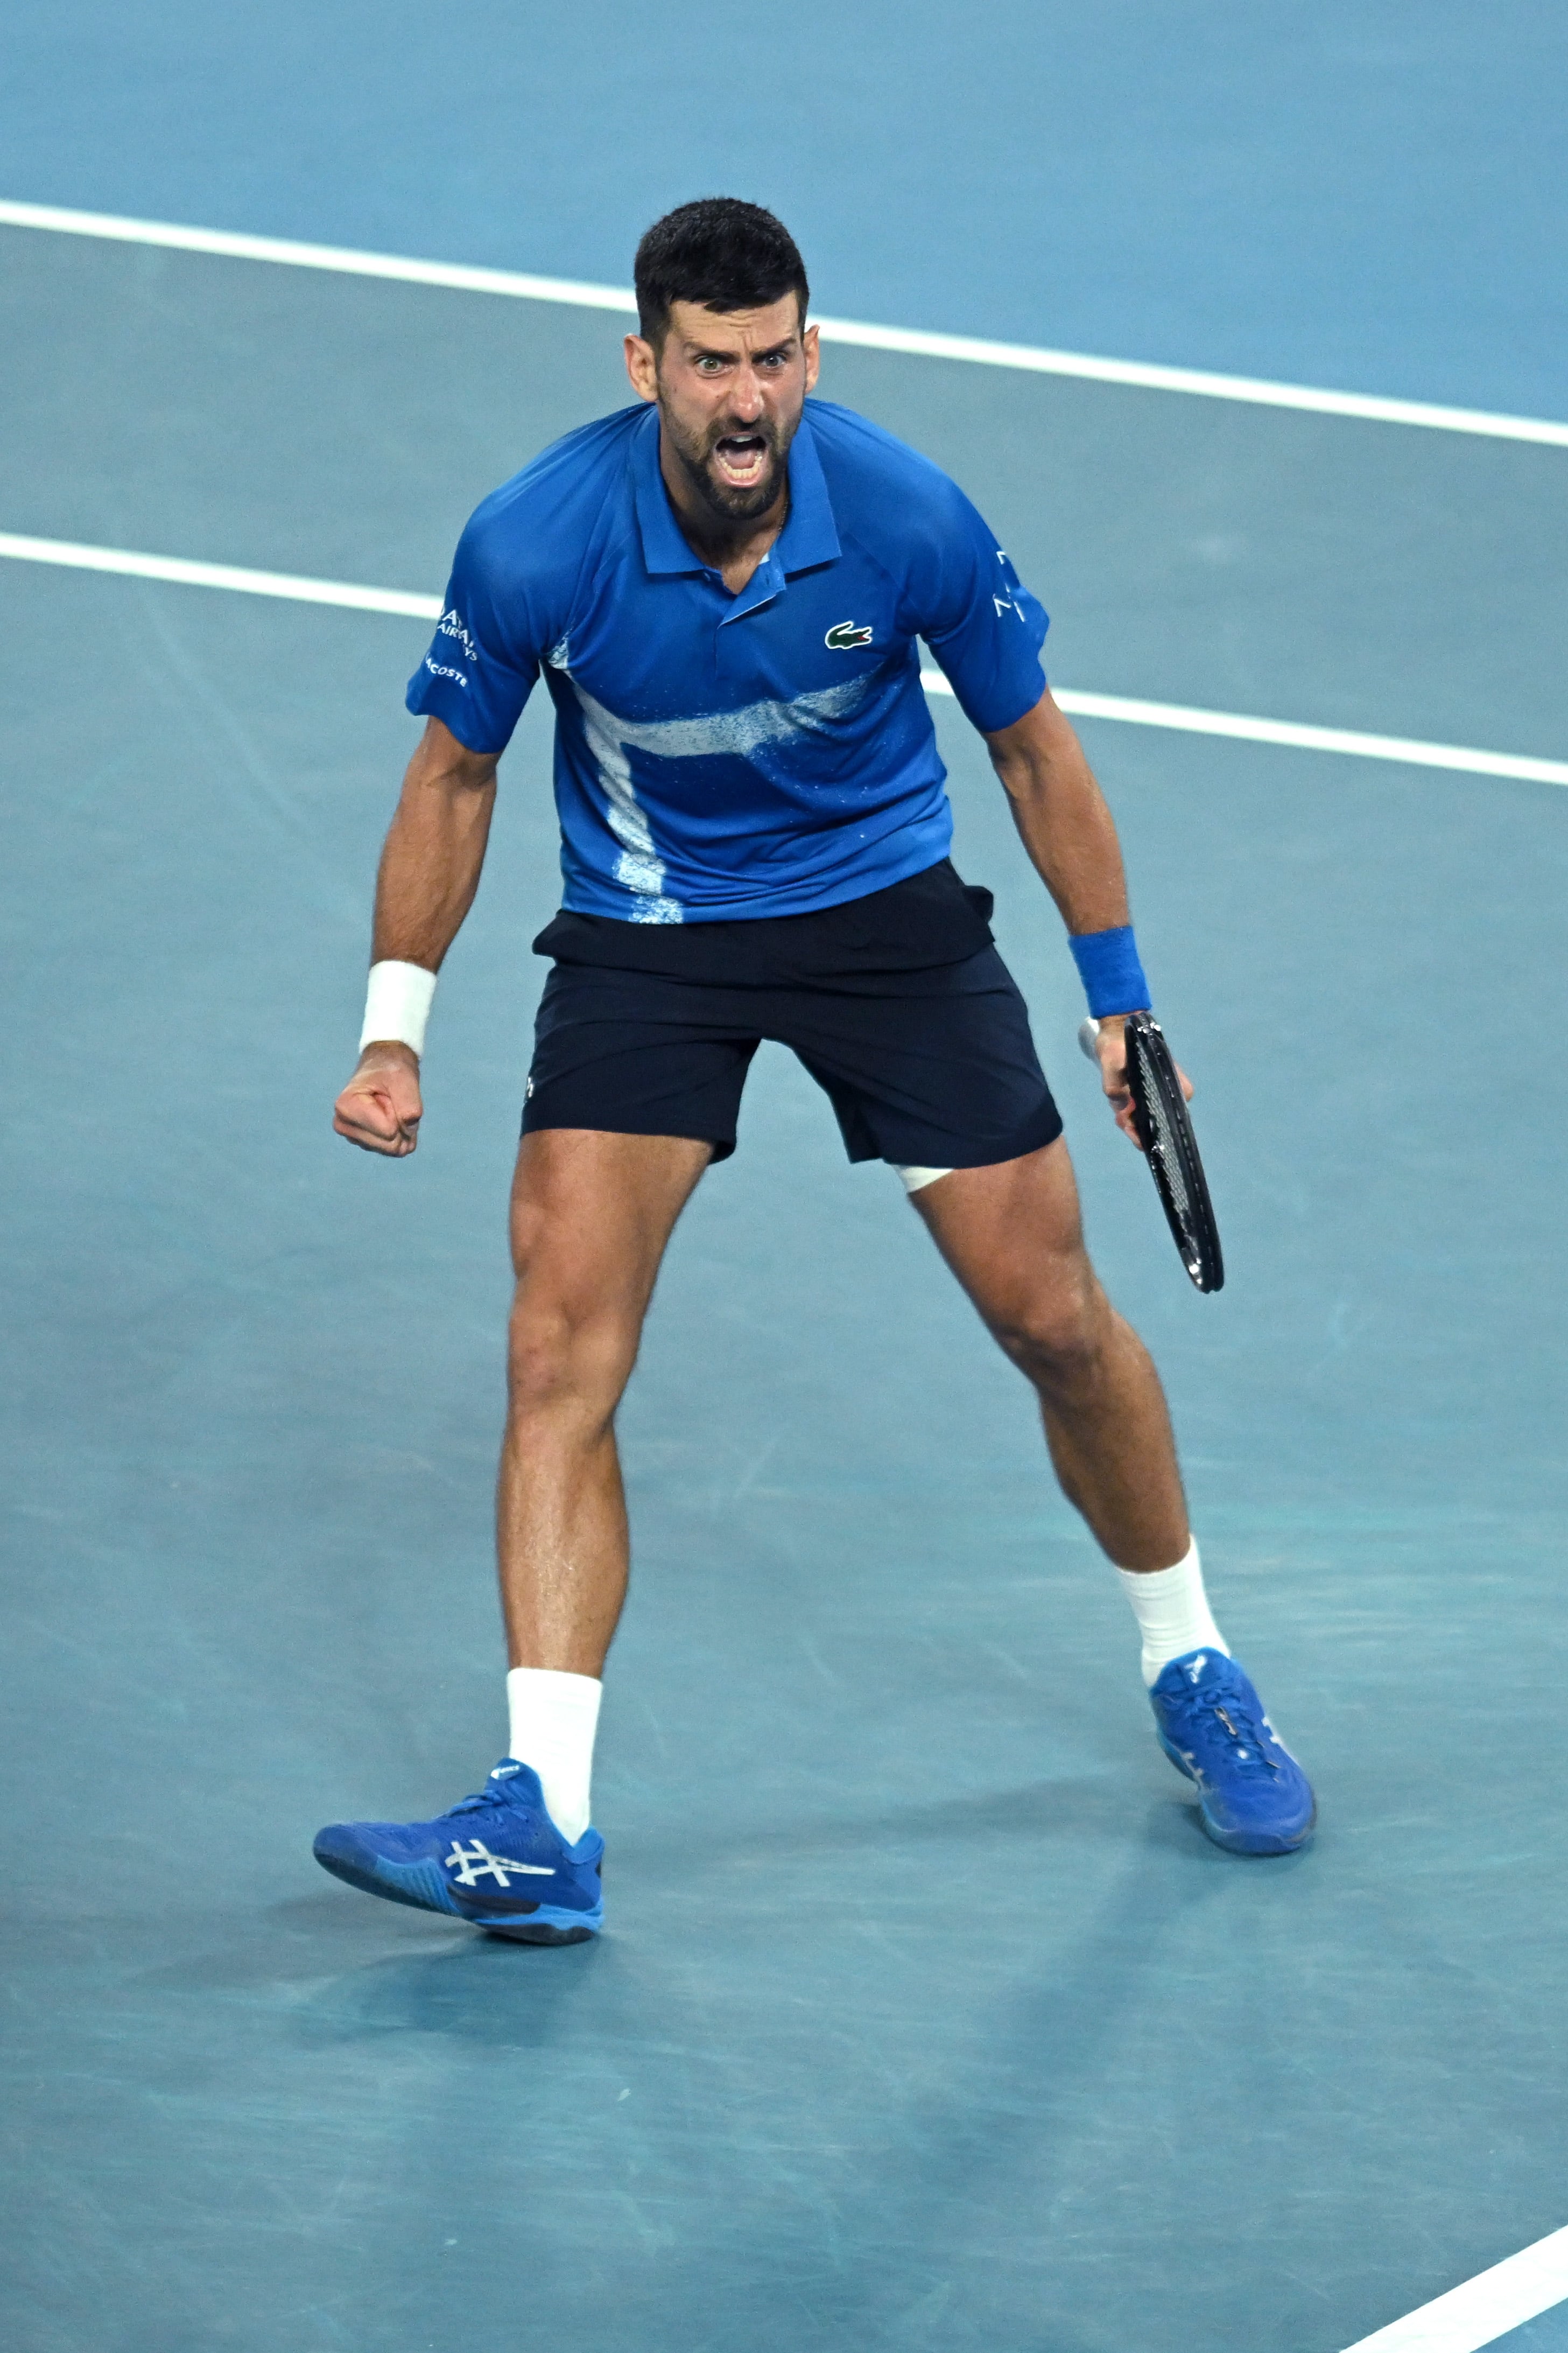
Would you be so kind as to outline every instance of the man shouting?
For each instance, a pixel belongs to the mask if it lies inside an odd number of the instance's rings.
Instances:
[[[1036,1388],[1056,1474],[1120,1575],[1141,1630],[1142,1671],[1165,1753],[1195,1782],[1208,1835],[1240,1854],[1284,1853],[1310,1836],[1314,1799],[1209,1614],[1160,1381],[1142,1342],[1109,1303],[1083,1247],[1072,1167],[1018,991],[991,941],[989,894],[964,885],[948,860],[952,819],[917,651],[922,639],[987,744],[1029,859],[1061,912],[1099,1027],[1103,1090],[1131,1135],[1121,1017],[1147,1005],[1113,820],[1039,665],[1047,618],[974,508],[941,470],[863,417],[811,396],[819,368],[802,258],[780,222],[753,205],[719,198],[682,206],[647,231],[636,259],[639,330],[625,345],[637,404],[567,435],[481,505],[462,535],[437,635],[407,692],[426,723],[382,856],[361,1061],[335,1107],[339,1134],[394,1158],[416,1147],[420,1057],[436,976],[479,881],[500,758],[542,670],[554,705],[564,905],[535,945],[554,962],[541,1004],[510,1209],[516,1285],[499,1503],[499,1565],[510,1651],[510,1750],[479,1793],[427,1822],[333,1825],[316,1841],[318,1859],[352,1885],[531,1942],[579,1941],[602,1926],[601,1838],[588,1814],[601,1676],[627,1585],[627,1525],[613,1425],[667,1240],[705,1170],[732,1152],[744,1076],[763,1038],[790,1046],[831,1100],[850,1159],[886,1159],[1000,1346]]]

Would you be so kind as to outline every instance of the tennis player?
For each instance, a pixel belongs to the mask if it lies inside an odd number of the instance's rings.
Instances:
[[[1019,992],[991,940],[991,896],[953,871],[945,778],[919,671],[922,639],[987,744],[1027,855],[1062,914],[1099,1029],[1102,1086],[1120,1125],[1133,1134],[1119,1017],[1148,1006],[1113,820],[1039,665],[1047,618],[970,501],[939,469],[858,415],[812,396],[819,360],[801,255],[772,214],[735,200],[686,204],[647,231],[635,262],[639,332],[625,341],[635,404],[566,436],[480,505],[461,537],[441,619],[406,698],[426,722],[383,852],[360,1063],[335,1106],[339,1134],[392,1158],[416,1150],[425,1026],[439,968],[478,888],[501,755],[542,671],[555,708],[555,790],[563,835],[563,908],[534,944],[553,964],[541,1002],[510,1209],[516,1288],[499,1497],[499,1565],[510,1651],[510,1751],[479,1793],[427,1822],[335,1824],[316,1841],[318,1860],[353,1886],[530,1942],[580,1941],[602,1926],[601,1836],[590,1824],[590,1773],[604,1666],[627,1586],[628,1533],[613,1425],[667,1240],[704,1171],[733,1152],[743,1079],[762,1039],[787,1044],[828,1095],[850,1159],[888,1161],[990,1332],[1037,1391],[1056,1474],[1117,1571],[1134,1613],[1160,1745],[1196,1786],[1204,1829],[1235,1853],[1281,1854],[1311,1835],[1313,1796],[1210,1615],[1159,1378],[1141,1341],[1108,1302],[1084,1249],[1071,1164]]]

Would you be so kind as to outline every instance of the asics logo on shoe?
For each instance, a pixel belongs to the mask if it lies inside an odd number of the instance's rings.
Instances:
[[[477,1886],[481,1874],[489,1873],[500,1888],[508,1888],[510,1875],[555,1876],[552,1869],[494,1855],[481,1841],[475,1840],[468,1849],[457,1840],[446,1860],[446,1867],[455,1872],[457,1883],[468,1887]]]
[[[496,1767],[488,1777],[491,1779],[501,1779],[514,1776],[521,1768],[517,1764],[507,1764]]]
[[[874,632],[872,628],[847,621],[832,627],[825,635],[825,643],[829,649],[839,650],[852,649],[872,643]]]
[[[1207,1664],[1206,1654],[1200,1652],[1185,1668],[1189,1682],[1194,1685],[1200,1681]]]

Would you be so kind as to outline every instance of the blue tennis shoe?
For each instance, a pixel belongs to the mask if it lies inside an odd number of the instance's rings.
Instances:
[[[433,1820],[410,1824],[367,1822],[330,1825],[314,1840],[314,1855],[326,1870],[354,1887],[405,1905],[461,1918],[497,1936],[533,1944],[560,1945],[586,1941],[603,1926],[602,1836],[591,1828],[573,1845],[563,1837],[546,1810],[538,1777],[530,1767],[509,1757],[496,1766],[483,1788]]]
[[[1150,1694],[1161,1746],[1176,1767],[1197,1786],[1201,1823],[1210,1839],[1231,1852],[1252,1855],[1289,1853],[1306,1844],[1317,1819],[1314,1794],[1301,1768],[1274,1733],[1250,1679],[1237,1663],[1215,1650],[1195,1651],[1166,1663]]]

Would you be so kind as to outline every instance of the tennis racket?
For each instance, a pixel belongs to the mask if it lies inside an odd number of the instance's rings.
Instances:
[[[1223,1255],[1210,1195],[1173,1060],[1158,1022],[1148,1012],[1133,1012],[1125,1018],[1127,1072],[1134,1121],[1178,1253],[1193,1283],[1201,1293],[1217,1292],[1224,1284]],[[1089,1018],[1078,1032],[1082,1051],[1098,1065],[1098,1023]]]

